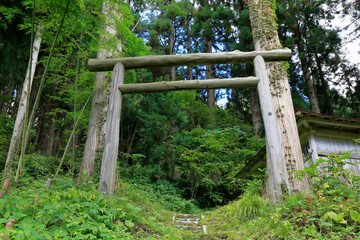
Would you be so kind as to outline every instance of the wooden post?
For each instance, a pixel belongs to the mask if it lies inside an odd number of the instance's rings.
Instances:
[[[255,73],[260,80],[258,84],[258,90],[261,108],[262,115],[264,123],[267,148],[267,166],[268,184],[272,185],[270,188],[269,196],[273,202],[279,199],[283,191],[284,186],[287,190],[289,186],[288,175],[286,168],[284,156],[284,146],[281,135],[280,129],[277,123],[277,114],[275,111],[275,105],[271,94],[270,83],[267,73],[265,62],[262,56],[257,56],[254,60]],[[285,186],[281,185],[285,184]],[[267,185],[267,189],[269,189]]]
[[[54,179],[50,178],[48,178],[45,184],[45,188],[50,189],[51,186],[54,181]]]
[[[11,180],[10,178],[5,178],[2,188],[2,191],[0,193],[0,198],[2,198],[5,194],[10,184]]]
[[[120,121],[122,102],[122,95],[119,89],[120,85],[124,83],[125,68],[122,63],[116,63],[113,72],[110,94],[109,101],[109,105],[108,109],[106,122],[105,141],[101,167],[99,191],[103,192],[105,194],[111,194],[114,192],[116,172],[116,165],[117,161],[119,140],[120,126]]]

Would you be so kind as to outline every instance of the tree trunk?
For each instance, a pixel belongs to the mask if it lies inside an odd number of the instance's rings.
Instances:
[[[38,146],[40,146],[39,144],[42,138],[39,136],[41,136],[40,132],[41,134],[41,127],[43,124],[45,112],[45,108],[43,108],[42,107],[41,112],[38,117],[37,122],[36,131],[35,129],[36,135],[34,141],[34,143],[36,151],[40,150],[39,149]]]
[[[173,21],[171,18],[171,28],[169,38],[169,49],[170,47],[169,55],[175,55],[175,48],[174,31]],[[171,67],[171,76],[170,80],[173,81],[177,80],[176,79],[176,71],[175,67]]]
[[[191,16],[189,17],[188,18],[186,22],[187,34],[187,52],[188,54],[192,52],[191,41],[190,28],[190,24]],[[193,70],[191,66],[188,66],[188,80],[193,80],[194,78],[193,79],[193,74],[192,70]]]
[[[233,111],[233,118],[236,119],[238,118],[238,113],[237,108],[238,110],[237,101],[237,96],[236,91],[238,90],[237,88],[233,88],[232,90],[231,88],[231,96]]]
[[[129,154],[131,153],[132,146],[135,138],[136,132],[139,126],[139,122],[137,122],[133,132],[132,133],[130,138],[129,139],[127,144],[127,148],[126,153]]]
[[[249,88],[250,96],[251,112],[252,116],[253,130],[255,136],[260,136],[262,123],[261,111],[260,110],[259,96],[256,88]]]
[[[53,121],[56,119],[56,115],[53,120],[52,118],[51,124],[48,130],[48,133],[46,137],[45,144],[42,146],[43,150],[43,154],[46,156],[51,156],[53,153],[53,147],[56,140],[55,138],[56,126],[56,121]]]
[[[95,161],[101,154],[104,143],[104,137],[106,126],[106,117],[108,105],[110,80],[106,73],[96,73],[94,83],[94,85],[89,122],[87,135],[82,162],[77,181],[78,183],[82,181],[84,173],[84,171],[86,172],[84,181],[87,181],[93,172],[95,163]],[[105,59],[113,56],[115,52],[104,49],[110,37],[115,37],[118,33],[113,25],[113,21],[110,18],[112,10],[108,4],[108,1],[104,1],[103,6],[102,13],[105,17],[105,23],[103,23],[103,34],[100,38],[99,47],[99,51],[97,55],[97,59]],[[120,54],[121,50],[121,44],[118,44],[116,49]]]
[[[303,73],[304,78],[307,86],[307,93],[309,98],[310,106],[311,104],[311,109],[313,112],[320,113],[318,98],[316,91],[315,84],[313,80],[306,56],[305,55],[304,47],[301,38],[301,34],[299,34],[298,41],[299,41],[297,45],[298,46],[299,56]]]
[[[28,89],[32,90],[31,89],[36,68],[36,65],[39,53],[41,41],[42,40],[41,35],[42,29],[43,31],[43,26],[39,26],[34,39],[33,46],[32,59],[32,63],[29,62],[29,64],[24,82],[21,96],[20,100],[13,132],[10,144],[6,161],[5,170],[5,175],[9,175],[11,170],[11,165],[14,160],[18,157],[19,153],[19,149],[23,127],[27,102],[27,97],[28,93]],[[31,66],[31,75],[29,79],[29,72]]]
[[[258,92],[256,88],[251,88],[249,89],[250,99],[251,111],[252,117],[253,131],[255,136],[260,136],[261,132],[262,122],[261,110],[260,107],[259,96]],[[246,64],[246,71],[247,75],[253,75],[254,73],[253,65],[252,67],[250,64]]]
[[[330,97],[328,93],[329,86],[325,79],[324,73],[323,73],[320,60],[316,52],[314,53],[318,71],[321,83],[321,92],[323,95],[324,104],[323,109],[324,110],[323,113],[328,113],[326,114],[332,115],[334,114],[333,111],[330,100]]]
[[[267,190],[268,196],[273,202],[280,199],[281,195],[286,192],[301,192],[308,189],[308,184],[307,180],[300,181],[294,177],[294,170],[300,170],[304,168],[304,164],[295,117],[293,105],[287,75],[285,64],[281,63],[267,63],[266,67],[270,81],[270,88],[274,109],[268,109],[269,114],[276,114],[277,118],[277,127],[280,133],[280,139],[282,143],[281,152],[283,161],[279,167],[274,164],[277,160],[271,157],[269,151],[267,155],[267,167],[268,179]],[[281,48],[281,46],[277,32],[272,0],[250,0],[250,18],[254,43],[256,51],[263,50],[267,50]],[[272,143],[267,141],[269,147]]]
[[[211,89],[207,90],[207,100],[208,106],[210,107],[209,116],[209,120],[211,130],[216,128],[216,117],[214,109],[214,106],[216,102],[215,97],[215,91],[214,89]],[[211,65],[206,65],[206,79],[213,79],[213,66]],[[207,39],[206,43],[207,53],[212,53],[212,41],[208,41]]]

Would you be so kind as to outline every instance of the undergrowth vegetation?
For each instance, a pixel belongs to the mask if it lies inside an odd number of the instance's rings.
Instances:
[[[243,123],[239,123],[234,126],[228,126],[211,130],[197,127],[190,131],[182,131],[156,147],[157,151],[154,156],[157,160],[152,160],[141,154],[123,154],[121,162],[121,176],[131,182],[145,187],[150,185],[154,186],[161,195],[163,190],[172,192],[179,197],[190,200],[192,204],[202,208],[207,208],[225,204],[241,195],[248,181],[235,178],[234,177],[265,143],[263,138],[253,136],[251,126]],[[170,209],[185,212],[189,212],[190,205],[176,204]]]
[[[181,195],[180,191],[171,183],[167,180],[162,179],[157,181],[152,181],[149,176],[154,171],[154,168],[150,168],[144,167],[142,171],[138,170],[137,173],[141,172],[146,173],[142,176],[140,175],[136,175],[131,178],[126,178],[127,181],[132,183],[136,188],[147,192],[147,195],[154,199],[166,209],[183,213],[196,213],[201,212],[200,208],[193,203],[193,201],[184,199]],[[141,168],[140,166],[137,167]]]
[[[98,192],[95,184],[76,186],[71,178],[65,177],[57,180],[49,191],[44,186],[45,180],[35,180],[31,177],[22,180],[17,186],[9,189],[5,197],[0,199],[0,232],[4,238],[15,239],[145,239],[191,239],[191,233],[182,232],[171,225],[173,212],[166,210],[161,204],[156,202],[152,195],[128,183],[120,182],[117,186],[116,195],[106,196]],[[7,223],[14,224],[14,229],[4,229]]]
[[[207,214],[203,222],[208,226],[210,233],[216,234],[220,233],[231,239],[360,239],[360,178],[345,168],[345,164],[352,164],[345,160],[350,158],[349,154],[342,155],[331,155],[317,161],[304,170],[296,173],[300,177],[306,175],[311,179],[313,191],[303,194],[292,194],[284,197],[283,201],[273,205],[264,199],[260,194],[259,188],[262,184],[260,180],[255,181],[248,187],[247,191],[240,199]]]
[[[111,196],[106,196],[98,192],[94,179],[77,186],[71,177],[64,175],[55,182],[48,191],[44,186],[45,178],[34,178],[36,168],[52,171],[47,165],[47,161],[57,161],[53,159],[40,158],[35,155],[28,155],[28,170],[25,177],[10,188],[4,198],[0,198],[0,231],[2,238],[17,239],[221,239],[225,237],[231,239],[360,239],[360,178],[345,168],[351,155],[331,155],[317,161],[302,171],[295,172],[297,177],[302,178],[306,175],[311,181],[313,191],[306,193],[285,195],[283,200],[274,205],[263,197],[263,179],[257,179],[249,182],[245,192],[238,200],[206,213],[201,223],[207,225],[208,234],[193,233],[177,229],[172,223],[173,213],[202,213],[200,209],[192,201],[184,199],[178,188],[168,180],[161,179],[161,168],[139,166],[135,169],[136,164],[122,171],[123,177],[118,179],[115,194]],[[5,224],[13,224],[14,228],[6,229]],[[44,166],[34,165],[33,161],[44,164]],[[142,155],[136,156],[128,156],[141,159]]]

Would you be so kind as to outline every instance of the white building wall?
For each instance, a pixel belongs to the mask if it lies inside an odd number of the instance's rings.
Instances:
[[[350,169],[360,176],[360,148],[360,144],[351,139],[340,138],[317,136],[313,136],[313,138],[315,142],[316,148],[316,152],[319,158],[324,158],[328,155],[332,153],[339,154],[337,153],[345,152],[349,152],[352,157],[352,158],[348,160],[348,162],[355,163],[359,163],[359,164],[351,165],[349,164],[345,166],[345,168]],[[315,159],[317,158],[313,158],[313,160]]]
[[[314,136],[314,137],[316,143],[317,153],[320,155],[327,155],[331,153],[348,152],[355,158],[360,158],[360,144],[351,139],[340,138],[336,138],[332,137],[332,138],[320,136]]]

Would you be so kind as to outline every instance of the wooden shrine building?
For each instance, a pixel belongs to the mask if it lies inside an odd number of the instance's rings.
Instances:
[[[296,112],[296,117],[299,135],[305,162],[305,166],[309,166],[311,162],[319,158],[326,158],[329,154],[333,153],[337,154],[343,152],[349,152],[352,157],[348,162],[355,163],[360,161],[360,144],[353,140],[356,139],[360,139],[360,119],[355,119],[328,115],[298,110]],[[236,176],[240,178],[250,178],[260,173],[258,169],[262,169],[266,167],[266,149],[264,146],[258,153]],[[347,164],[346,167],[360,176],[360,164],[352,165]]]

